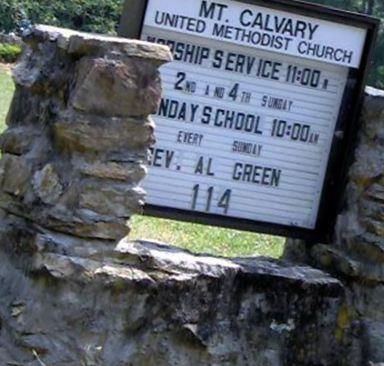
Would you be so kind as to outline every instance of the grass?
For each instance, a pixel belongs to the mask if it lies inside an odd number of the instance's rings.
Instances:
[[[5,67],[0,65],[0,126],[1,132],[5,127],[5,120],[9,107],[12,97],[14,90],[14,86],[9,70]]]
[[[185,248],[193,252],[233,257],[240,256],[265,256],[277,258],[281,256],[284,248],[284,239],[277,237],[244,232],[233,230],[200,225],[148,217],[135,216],[132,221],[132,225],[133,229],[130,235],[131,239],[143,239],[161,242]],[[0,129],[3,130],[5,126],[5,119],[14,90],[14,86],[9,71],[0,65]]]
[[[193,252],[213,254],[216,255],[233,257],[238,256],[265,256],[277,258],[281,256],[284,246],[284,239],[278,237],[245,232],[230,229],[226,229],[162,219],[152,218],[148,217],[134,216],[132,224],[133,229],[130,235],[132,239],[143,239],[159,241],[185,248]]]

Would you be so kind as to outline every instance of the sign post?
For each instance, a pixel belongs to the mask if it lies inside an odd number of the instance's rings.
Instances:
[[[160,68],[165,93],[154,119],[157,125],[157,142],[152,151],[150,174],[143,185],[148,193],[146,212],[155,215],[235,228],[325,241],[329,239],[340,202],[345,169],[357,127],[359,109],[368,61],[377,29],[377,21],[371,18],[307,4],[288,1],[233,1],[185,0],[181,1],[147,0],[140,15],[124,16],[121,28],[122,36],[140,36],[142,40],[169,45],[175,61]],[[139,28],[123,29],[129,18],[143,20]],[[138,1],[128,0],[126,6],[132,5]]]

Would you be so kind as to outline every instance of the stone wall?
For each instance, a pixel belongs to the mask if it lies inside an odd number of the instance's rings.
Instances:
[[[303,242],[297,241],[287,241],[286,258],[296,262],[305,263],[325,270],[343,281],[347,291],[348,303],[346,326],[350,328],[354,328],[358,339],[353,348],[353,353],[360,361],[356,365],[367,365],[371,362],[375,364],[380,362],[384,364],[384,92],[367,87],[359,138],[354,157],[354,162],[349,171],[348,184],[345,192],[343,212],[339,216],[335,230],[334,241],[330,245],[318,244],[310,247]]]
[[[16,35],[13,33],[10,34],[0,33],[0,43],[18,45],[22,46],[23,43],[21,38]]]
[[[140,211],[145,197],[139,185],[147,170],[148,148],[154,141],[154,124],[148,116],[156,110],[161,94],[158,66],[172,59],[167,48],[138,41],[98,36],[38,25],[25,40],[27,44],[22,60],[14,72],[16,91],[7,120],[8,128],[1,137],[0,186],[0,365],[47,366],[194,366],[198,365],[279,366],[362,366],[364,360],[378,361],[381,350],[381,327],[380,278],[372,268],[380,268],[379,260],[382,256],[379,241],[381,190],[375,148],[382,143],[379,127],[368,123],[360,155],[373,158],[368,180],[357,163],[353,170],[356,184],[349,187],[353,194],[346,214],[340,217],[339,246],[315,246],[312,251],[306,248],[301,260],[325,264],[333,263],[334,277],[307,264],[297,264],[260,258],[226,259],[192,254],[184,250],[155,243],[129,241],[129,217]],[[368,109],[380,127],[380,96],[368,98]],[[364,210],[367,220],[357,221],[359,210]],[[369,229],[373,236],[363,234]]]

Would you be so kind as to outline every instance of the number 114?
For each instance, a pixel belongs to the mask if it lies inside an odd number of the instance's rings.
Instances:
[[[202,190],[199,183],[193,186],[192,204],[191,206],[192,210],[196,210],[197,208],[198,201],[205,204],[205,209],[204,207],[205,212],[211,212],[212,206],[214,199],[214,194],[215,188],[212,186],[209,187],[206,192],[206,196],[203,188]],[[231,189],[227,189],[219,198],[217,201],[217,207],[223,209],[225,215],[228,213],[230,202],[232,191]]]

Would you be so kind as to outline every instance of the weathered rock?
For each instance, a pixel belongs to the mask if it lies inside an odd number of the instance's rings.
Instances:
[[[316,245],[311,249],[311,254],[312,258],[316,260],[322,267],[327,268],[332,271],[338,271],[346,276],[353,277],[358,277],[360,274],[360,270],[359,263],[341,253],[337,249],[324,245]]]
[[[22,127],[12,129],[5,132],[0,136],[0,147],[1,151],[7,153],[15,155],[19,155],[26,154],[32,148],[34,141],[41,133],[41,131],[36,130],[30,127],[26,127],[22,126]]]
[[[100,184],[92,180],[88,180],[84,183],[83,183],[79,199],[79,207],[82,209],[86,209],[94,211],[102,215],[110,215],[116,217],[122,217],[129,218],[134,213],[141,213],[141,209],[144,204],[144,199],[145,193],[141,188],[135,187],[134,188],[120,184]]]
[[[22,46],[22,39],[14,33],[8,33],[10,34],[4,33],[0,33],[0,43],[2,43],[13,44]]]
[[[2,190],[15,196],[23,196],[27,190],[30,184],[31,171],[25,158],[9,154],[5,154],[2,159],[3,171],[3,179],[2,186]]]
[[[76,215],[76,211],[72,220],[68,219],[67,221],[61,216],[51,214],[48,218],[38,220],[37,224],[44,224],[48,228],[56,231],[60,233],[64,233],[77,236],[81,238],[97,239],[101,239],[114,241],[129,234],[130,229],[126,221],[122,219],[111,220],[110,218],[103,218],[96,214],[91,217],[82,215]]]
[[[146,176],[147,172],[147,168],[144,166],[139,164],[125,163],[120,163],[112,162],[110,163],[96,163],[94,164],[80,163],[79,171],[86,176],[97,177],[97,178],[108,179],[119,181],[135,182],[139,182]]]
[[[376,286],[374,295],[363,286],[354,287],[372,301],[351,301],[340,281],[315,268],[259,258],[228,259],[192,254],[187,251],[155,243],[128,241],[129,217],[141,209],[145,195],[139,185],[147,170],[148,150],[154,139],[154,124],[148,115],[156,109],[161,91],[157,67],[171,58],[168,48],[143,42],[87,34],[51,27],[37,26],[25,40],[28,45],[15,72],[16,90],[7,121],[9,128],[0,142],[5,151],[0,166],[0,365],[109,366],[218,366],[356,366],[366,356],[363,350],[378,350],[380,330],[362,326],[358,314],[367,314],[367,319],[375,319],[379,296],[384,290]],[[305,253],[327,265],[335,263],[349,281],[364,275],[371,283],[379,278],[380,265],[369,267],[358,262],[354,256],[344,257],[340,249],[316,246]],[[371,175],[362,188],[357,181],[352,189],[354,197],[367,196],[375,206],[381,198],[380,178],[375,176],[377,168],[372,161]],[[355,232],[364,232],[366,221],[355,224],[358,208],[353,215],[344,217],[350,229],[349,238]],[[365,331],[373,340],[363,348],[359,335]],[[376,213],[368,219],[376,221],[381,210],[367,206],[364,210]],[[380,247],[372,244],[366,258],[371,258]],[[23,142],[19,133],[26,134]]]
[[[380,203],[370,200],[363,200],[365,201],[361,202],[361,206],[359,212],[362,216],[363,217],[368,217],[372,218],[372,219],[380,222],[380,221],[384,220],[384,205]]]
[[[384,262],[384,238],[371,234],[367,233],[363,236],[359,236],[349,239],[347,243],[349,252],[357,254],[356,256],[369,262]]]
[[[149,62],[141,60],[130,59],[122,61],[113,59],[108,60],[101,58],[99,59],[84,59],[79,65],[77,81],[72,97],[71,103],[75,109],[89,113],[96,114],[101,116],[120,117],[130,117],[147,116],[148,114],[155,113],[159,102],[158,98],[161,92],[160,78],[157,72],[157,67]]]
[[[6,234],[8,245],[0,257],[0,278],[8,286],[0,286],[2,321],[2,339],[8,342],[0,342],[0,361],[30,365],[38,358],[47,365],[69,365],[90,364],[114,366],[129,365],[141,366],[162,365],[250,365],[254,366],[277,365],[342,365],[342,350],[336,338],[340,331],[337,320],[343,300],[343,288],[339,282],[319,271],[306,267],[290,267],[285,264],[261,259],[230,260],[201,255],[197,256],[185,251],[154,243],[121,241],[115,248],[94,241],[83,248],[80,240],[52,232],[34,235],[20,233],[27,227],[20,222],[19,229],[3,220],[0,230],[0,242]],[[17,250],[25,253],[28,247],[31,254],[9,260],[10,254]],[[16,239],[25,237],[21,248]],[[13,268],[23,268],[12,276]]]
[[[154,124],[148,115],[156,109],[161,97],[161,89],[158,66],[172,59],[168,48],[138,41],[87,34],[52,27],[36,26],[25,39],[27,46],[19,63],[14,70],[16,90],[7,121],[9,128],[0,139],[0,146],[5,153],[0,168],[2,189],[0,207],[8,212],[29,220],[39,226],[85,238],[116,240],[126,235],[130,230],[127,221],[134,212],[140,212],[144,194],[138,186],[146,174],[148,149],[154,141]]]
[[[365,194],[368,199],[371,199],[375,201],[378,201],[378,203],[384,203],[384,189],[383,185],[379,184],[373,184],[373,185],[369,187]]]
[[[351,172],[351,178],[355,180],[359,183],[361,182],[363,185],[370,180],[381,177],[383,173],[384,159],[384,146],[373,146],[365,144],[357,148],[356,155],[356,159],[359,161],[364,161],[364,165],[362,164],[356,164],[352,167]]]
[[[155,47],[151,44],[146,42],[102,35],[80,32],[68,29],[58,28],[52,26],[40,25],[33,29],[32,33],[24,38],[24,42],[34,45],[35,43],[43,44],[55,42],[59,48],[70,54],[78,57],[82,57],[92,55],[103,55],[108,53],[112,50],[124,56],[146,59],[153,61],[158,66],[171,60],[171,55],[168,47],[159,45]]]
[[[106,153],[111,151],[144,149],[154,143],[154,123],[149,119],[131,119],[110,118],[106,119],[99,116],[86,115],[77,113],[73,111],[66,111],[65,114],[61,115],[54,127],[54,134],[56,143],[59,149],[66,151],[73,151],[85,153]]]
[[[154,125],[147,114],[155,110],[160,99],[161,91],[158,66],[172,59],[168,48],[143,42],[81,33],[52,27],[36,26],[24,40],[27,44],[23,56],[14,71],[16,90],[7,119],[8,129],[0,139],[1,148],[5,153],[0,165],[1,180],[0,207],[8,213],[25,219],[33,225],[36,232],[49,229],[57,234],[77,236],[84,246],[93,239],[104,240],[108,245],[128,234],[130,229],[127,221],[132,213],[139,211],[143,202],[143,194],[137,186],[147,171],[146,163],[149,147],[154,141]]]
[[[384,362],[384,307],[383,303],[384,261],[384,92],[371,88],[367,88],[364,110],[358,144],[355,153],[355,160],[350,169],[348,185],[345,191],[345,208],[340,214],[336,225],[334,242],[330,245],[314,245],[309,256],[305,257],[304,263],[309,263],[331,272],[336,276],[347,279],[347,295],[352,308],[357,315],[356,319],[360,332],[355,343],[349,344],[350,352],[361,353],[361,361],[353,361],[352,365],[364,365],[379,364]],[[287,252],[291,261],[296,258],[296,242],[289,240]],[[299,256],[298,261],[303,264],[303,258]]]
[[[364,222],[365,226],[366,226],[368,231],[372,233],[378,235],[376,236],[383,237],[384,235],[384,222],[379,221],[371,219],[365,219]]]
[[[51,164],[47,164],[41,171],[37,171],[34,176],[33,183],[33,187],[37,195],[44,203],[49,204],[53,204],[57,202],[63,191],[63,188],[61,184],[58,176],[54,168]]]

